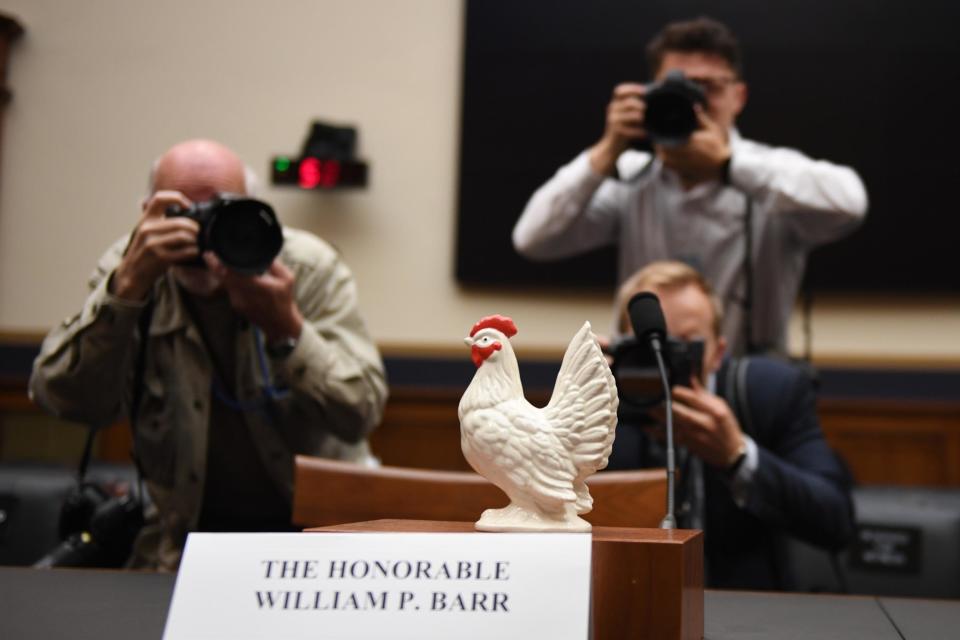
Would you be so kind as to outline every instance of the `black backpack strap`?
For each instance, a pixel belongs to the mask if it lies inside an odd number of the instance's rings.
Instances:
[[[747,379],[747,374],[750,361],[750,357],[733,357],[728,362],[725,383],[724,394],[740,424],[743,431],[752,437],[754,432],[749,402],[749,397]]]
[[[743,263],[744,285],[744,294],[742,302],[743,318],[743,330],[745,339],[744,346],[746,355],[760,353],[763,349],[754,341],[753,320],[754,294],[755,288],[752,257],[754,240],[753,233],[753,221],[754,217],[753,198],[748,194],[744,192],[746,200],[744,215],[744,259]]]

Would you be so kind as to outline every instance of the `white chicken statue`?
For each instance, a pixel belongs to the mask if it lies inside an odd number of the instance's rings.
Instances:
[[[503,509],[485,509],[475,528],[484,531],[591,531],[591,524],[579,516],[592,509],[592,499],[585,481],[588,476],[605,467],[614,441],[618,401],[615,381],[588,322],[576,334],[566,350],[550,401],[543,409],[535,407],[524,398],[517,360],[509,340],[518,330],[509,317],[496,315],[484,318],[475,324],[465,342],[469,345],[477,371],[461,399],[458,412],[461,429],[461,446],[466,459],[474,469],[504,491],[512,502]]]

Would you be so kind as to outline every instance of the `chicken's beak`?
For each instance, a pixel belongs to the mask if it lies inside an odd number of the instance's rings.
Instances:
[[[465,337],[464,340],[464,344],[468,346],[472,346],[473,342],[472,338],[468,337]]]

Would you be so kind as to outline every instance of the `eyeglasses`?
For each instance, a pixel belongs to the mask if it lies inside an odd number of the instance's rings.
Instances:
[[[707,95],[716,95],[727,89],[725,88],[740,81],[735,77],[715,77],[717,78],[704,77],[698,78],[690,77],[689,79],[701,87]]]

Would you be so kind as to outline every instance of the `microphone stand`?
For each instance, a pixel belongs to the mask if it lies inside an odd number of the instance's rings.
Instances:
[[[667,508],[666,513],[660,525],[661,529],[675,529],[677,525],[675,514],[675,483],[676,467],[674,443],[672,397],[667,370],[662,353],[663,343],[667,334],[666,324],[658,297],[651,291],[641,291],[633,296],[627,304],[627,308],[634,334],[641,340],[646,340],[655,356],[665,397],[667,446],[666,455],[667,489]]]
[[[667,508],[666,513],[660,524],[660,529],[677,529],[675,514],[675,458],[673,426],[672,395],[661,350],[662,346],[659,338],[655,335],[650,335],[650,343],[656,358],[665,396],[667,449],[666,450],[667,494]]]

